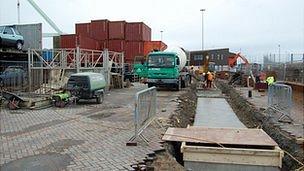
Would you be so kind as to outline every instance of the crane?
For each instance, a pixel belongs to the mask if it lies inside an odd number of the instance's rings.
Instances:
[[[50,37],[57,36],[61,34],[63,34],[63,33],[57,26],[47,15],[33,0],[27,0],[34,9],[42,16],[45,20],[57,33],[45,33],[44,32],[43,37]],[[20,23],[20,2],[19,0],[17,1],[18,15],[18,23]]]

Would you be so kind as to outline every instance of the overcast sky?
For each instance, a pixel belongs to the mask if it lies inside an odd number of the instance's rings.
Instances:
[[[241,51],[252,60],[260,61],[263,54],[272,53],[278,53],[278,45],[281,44],[281,53],[304,53],[304,0],[34,0],[40,7],[58,26],[64,33],[75,33],[75,22],[85,22],[95,19],[124,20],[129,21],[143,21],[152,28],[152,36],[153,40],[160,40],[160,31],[163,30],[163,41],[169,45],[178,45],[190,50],[201,50],[201,42],[202,16],[200,10],[202,8],[206,9],[204,16],[204,21],[205,49],[213,48],[228,47],[233,52]],[[20,0],[21,6],[21,23],[43,23],[43,32],[49,33],[54,31],[30,5],[26,0]],[[8,24],[17,23],[17,0],[0,0],[0,24]],[[44,47],[50,47],[50,40],[44,40]]]

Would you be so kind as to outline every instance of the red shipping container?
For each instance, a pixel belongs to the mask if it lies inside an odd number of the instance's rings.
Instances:
[[[74,48],[76,47],[77,39],[76,34],[69,34],[67,35],[61,35],[60,38],[60,47],[63,48]]]
[[[148,55],[151,52],[155,50],[162,51],[164,51],[167,47],[167,46],[164,42],[160,41],[145,41],[144,44],[144,55]]]
[[[110,51],[121,52],[125,51],[125,48],[126,44],[125,40],[109,40],[109,46],[108,48]]]
[[[78,23],[75,25],[76,35],[80,35],[90,37],[91,33],[90,23]]]
[[[126,26],[126,40],[131,41],[151,41],[151,27],[150,29],[147,25],[142,22],[136,22],[132,23],[127,23]]]
[[[97,40],[108,40],[109,30],[109,21],[107,20],[92,20],[91,23],[91,37]]]
[[[125,61],[134,61],[134,58],[138,56],[144,56],[144,42],[140,41],[128,41],[130,42],[126,42],[125,57]]]
[[[110,48],[109,47],[109,45],[107,44],[109,44],[107,40],[103,40],[105,41],[98,41],[99,43],[99,50],[102,50]]]
[[[110,21],[109,24],[109,39],[115,40],[118,39],[125,39],[125,29],[126,21]]]
[[[84,36],[80,35],[76,37],[78,38],[78,41],[77,42],[80,48],[85,49],[96,50],[100,50],[100,47],[98,41],[89,37]]]

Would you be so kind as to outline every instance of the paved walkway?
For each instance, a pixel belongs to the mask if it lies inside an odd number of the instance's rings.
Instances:
[[[162,148],[160,142],[161,134],[165,131],[156,126],[150,126],[144,133],[145,137],[151,141],[149,146],[140,140],[137,146],[126,146],[126,143],[133,134],[134,130],[133,121],[133,117],[134,93],[147,87],[143,85],[136,85],[128,89],[114,90],[106,95],[104,104],[98,105],[93,103],[83,102],[79,105],[69,106],[65,108],[50,108],[42,110],[19,110],[13,111],[5,109],[1,109],[0,114],[0,170],[60,170],[64,169],[71,170],[133,170],[129,165],[142,161],[151,153]],[[176,109],[177,102],[173,101],[183,92],[158,91],[158,116],[166,118]],[[166,109],[166,113],[159,112],[163,109]]]
[[[205,91],[199,91],[198,93],[201,97],[205,96],[208,97],[212,97],[214,98],[198,98],[197,105],[196,113],[195,117],[194,126],[203,126],[211,128],[220,128],[218,127],[225,128],[247,128],[243,124],[238,118],[230,106],[227,102],[225,98],[218,98],[216,97],[221,97],[221,91],[211,90],[207,90]]]

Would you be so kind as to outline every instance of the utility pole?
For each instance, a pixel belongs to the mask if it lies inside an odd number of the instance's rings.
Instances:
[[[204,13],[205,9],[200,9],[200,10],[202,13],[202,52],[204,49]]]
[[[280,44],[278,45],[279,51],[278,57],[279,59],[279,64],[281,62],[280,57]]]
[[[160,31],[161,35],[161,42],[163,39],[163,31],[162,30]]]
[[[18,24],[20,24],[20,0],[17,0],[17,14],[18,20]]]

